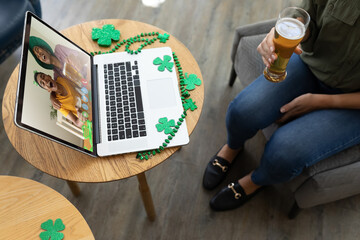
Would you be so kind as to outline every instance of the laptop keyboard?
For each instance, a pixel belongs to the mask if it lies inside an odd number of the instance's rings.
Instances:
[[[137,61],[128,61],[126,62],[122,62],[104,65],[105,88],[106,104],[107,136],[109,141],[113,141],[134,138],[146,136],[146,130],[141,93],[139,73],[138,65]]]

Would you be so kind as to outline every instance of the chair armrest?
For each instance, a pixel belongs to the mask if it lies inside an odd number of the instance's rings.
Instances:
[[[235,57],[239,43],[241,39],[242,38],[247,36],[258,35],[262,34],[267,33],[271,30],[271,28],[275,26],[276,20],[277,19],[270,19],[272,20],[268,20],[252,24],[241,26],[237,28],[235,33],[231,54],[231,59],[233,63],[235,58]]]
[[[40,0],[29,0],[29,1],[34,9],[35,12],[34,12],[37,16],[41,18],[42,17],[41,4]]]

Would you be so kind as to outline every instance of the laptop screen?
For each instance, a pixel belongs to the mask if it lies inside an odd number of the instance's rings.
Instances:
[[[92,59],[90,55],[46,24],[28,12],[27,17],[25,34],[24,36],[22,62],[19,81],[18,98],[16,113],[16,123],[20,126],[39,134],[69,146],[86,152],[90,154],[94,152],[93,133],[93,124],[91,70]]]

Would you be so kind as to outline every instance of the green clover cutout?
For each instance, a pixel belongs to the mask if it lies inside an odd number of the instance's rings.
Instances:
[[[195,85],[199,86],[201,85],[201,81],[197,76],[196,74],[192,74],[188,75],[188,73],[185,73],[185,75],[184,84],[187,85],[186,88],[187,90],[191,90],[195,89],[196,86]]]
[[[186,110],[191,109],[191,111],[195,111],[193,110],[197,109],[197,107],[191,98],[187,99],[186,99],[184,104],[183,105],[184,109]]]
[[[56,219],[54,224],[53,225],[53,220],[50,219],[40,225],[43,230],[48,230],[44,232],[41,232],[39,236],[41,239],[42,240],[61,240],[64,238],[64,234],[57,231],[61,231],[65,229],[65,225],[63,223],[61,219]]]
[[[166,33],[162,34],[160,34],[158,35],[158,39],[160,39],[160,43],[167,43],[165,42],[169,39],[170,35]]]
[[[166,135],[167,134],[171,134],[173,132],[173,128],[171,127],[175,127],[175,122],[174,120],[170,120],[168,121],[167,117],[164,117],[159,119],[159,123],[157,124],[156,125],[157,131],[160,132],[164,131]]]
[[[172,62],[168,62],[171,60],[171,56],[167,55],[164,55],[164,60],[163,60],[159,57],[158,56],[155,60],[154,58],[153,64],[156,65],[161,65],[158,68],[158,70],[163,72],[165,69],[165,67],[168,71],[172,72],[172,67],[173,69],[174,63]]]
[[[108,25],[103,25],[102,29],[98,28],[93,28],[92,31],[92,38],[93,40],[97,40],[99,46],[110,46],[112,41],[112,40],[117,41],[119,41],[120,37],[120,31],[115,29],[114,25],[110,24],[106,24]]]

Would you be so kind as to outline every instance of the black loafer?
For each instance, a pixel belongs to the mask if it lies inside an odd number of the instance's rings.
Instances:
[[[261,190],[264,188],[262,187],[261,187],[254,192],[254,193],[247,195],[244,190],[240,185],[239,183],[230,183],[229,185],[221,190],[212,198],[210,202],[210,206],[213,210],[218,211],[222,211],[231,210],[240,207],[254,196]]]
[[[211,159],[209,163],[208,163],[204,173],[203,180],[203,187],[208,190],[211,190],[217,187],[224,179],[228,171],[231,164],[229,162],[215,154]]]

